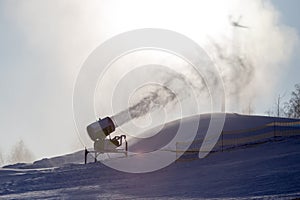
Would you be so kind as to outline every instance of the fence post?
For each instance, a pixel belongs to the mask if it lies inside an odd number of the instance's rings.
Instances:
[[[178,142],[176,142],[175,147],[175,163],[177,163],[178,157],[178,151],[177,153],[178,150],[177,145],[178,147]]]
[[[273,122],[273,131],[274,139],[276,137],[275,124],[275,119]]]
[[[223,131],[222,129],[221,135],[222,147],[222,153],[223,151]]]

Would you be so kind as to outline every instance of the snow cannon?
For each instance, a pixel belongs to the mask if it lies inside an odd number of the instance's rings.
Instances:
[[[116,127],[114,123],[110,117],[105,117],[107,118],[97,120],[97,121],[87,126],[87,132],[89,136],[94,142],[94,150],[89,152],[86,148],[85,151],[85,163],[87,163],[87,155],[90,153],[95,153],[95,162],[97,161],[97,157],[99,154],[108,153],[122,153],[126,155],[127,157],[128,145],[126,139],[126,135],[114,136],[116,137],[111,138],[111,134],[115,131]],[[124,141],[125,145],[122,145]]]
[[[88,126],[87,127],[87,131],[90,138],[95,142],[98,140],[102,140],[106,138],[108,136],[113,132],[115,131],[115,126],[111,118],[109,117],[107,117],[103,119],[100,119],[97,121],[93,123]]]

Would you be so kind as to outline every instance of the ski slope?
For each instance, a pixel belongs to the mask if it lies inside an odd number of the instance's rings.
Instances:
[[[300,198],[300,136],[292,137],[281,137],[260,143],[245,145],[223,151],[217,151],[202,159],[196,159],[192,161],[178,161],[165,168],[154,172],[137,174],[120,172],[105,166],[100,162],[83,165],[83,151],[50,159],[44,159],[31,164],[18,164],[5,167],[0,170],[0,199],[116,199],[203,199],[207,198],[224,199],[287,199]],[[230,122],[231,117],[236,124],[238,120],[245,120],[245,125],[250,127],[266,121],[275,119],[264,117],[250,117],[253,121],[249,120],[249,116],[241,116],[227,115],[224,129],[233,129],[236,125]],[[239,129],[243,126],[238,122]]]

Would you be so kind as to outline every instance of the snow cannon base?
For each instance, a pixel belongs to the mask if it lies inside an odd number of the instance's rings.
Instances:
[[[109,153],[120,153],[125,154],[126,158],[128,154],[128,144],[126,139],[126,135],[122,135],[120,136],[115,136],[114,138],[104,139],[97,139],[94,143],[94,150],[92,151],[88,151],[85,147],[85,165],[87,162],[87,157],[89,153],[94,153],[94,162],[97,162],[97,158],[100,154]]]

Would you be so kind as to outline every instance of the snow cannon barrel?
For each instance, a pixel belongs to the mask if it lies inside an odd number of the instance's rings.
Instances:
[[[106,138],[106,136],[110,135],[111,133],[115,131],[115,126],[111,118],[109,117],[107,117],[103,119],[100,119],[97,121],[87,126],[87,131],[89,136],[93,141],[102,140]]]

